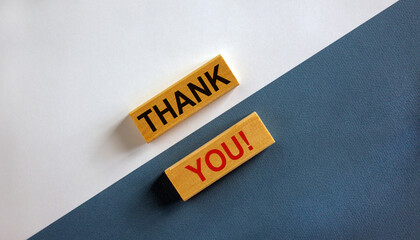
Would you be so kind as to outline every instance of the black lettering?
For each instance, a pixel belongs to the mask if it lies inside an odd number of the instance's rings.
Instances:
[[[206,72],[204,73],[210,83],[214,89],[216,91],[220,90],[219,89],[217,85],[216,86],[216,81],[219,81],[227,85],[228,83],[229,85],[230,81],[218,75],[217,76],[218,70],[219,65],[218,64],[214,67],[214,71],[213,76],[212,78],[208,72]]]
[[[136,118],[139,120],[142,119],[143,117],[153,132],[157,131],[156,130],[156,128],[152,122],[148,115],[149,114],[152,112],[150,108]]]
[[[191,92],[194,96],[198,103],[201,102],[201,99],[198,94],[197,91],[202,93],[207,96],[209,96],[212,94],[210,90],[207,85],[206,85],[201,77],[196,78],[198,79],[202,87],[202,88],[199,87],[191,83],[188,83],[187,85]]]
[[[178,117],[177,116],[174,110],[170,104],[169,103],[167,99],[166,98],[162,100],[165,103],[166,107],[166,108],[162,110],[162,111],[158,109],[156,105],[153,106],[153,108],[156,113],[161,120],[164,125],[168,124],[167,123],[167,122],[163,115],[168,112],[170,112],[173,117],[174,118]]]
[[[187,105],[190,104],[191,106],[195,106],[197,104],[192,101],[192,100],[187,97],[182,93],[180,91],[176,91],[175,94],[176,101],[178,106],[179,114],[180,116],[183,112],[183,110],[182,108]],[[181,97],[184,101],[182,104],[181,101]]]

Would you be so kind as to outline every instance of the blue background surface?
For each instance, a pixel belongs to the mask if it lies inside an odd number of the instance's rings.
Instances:
[[[33,239],[266,239],[291,238],[359,238],[396,239],[419,238],[420,234],[420,1],[413,0],[399,2],[267,86],[222,115],[35,235]],[[217,135],[253,111],[257,112],[275,139],[275,144],[185,203],[161,204],[151,189],[153,183],[165,169]]]

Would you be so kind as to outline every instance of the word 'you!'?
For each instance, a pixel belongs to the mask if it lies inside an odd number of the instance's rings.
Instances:
[[[239,166],[271,145],[275,142],[271,135],[257,114],[254,112],[231,127],[199,148],[167,169],[165,170],[165,174],[181,197],[185,201]]]
[[[205,155],[204,159],[207,166],[211,171],[217,172],[223,170],[226,166],[226,162],[227,162],[225,154],[222,151],[215,148],[208,151]],[[239,142],[236,137],[237,136],[232,136],[231,139],[234,144],[236,149],[238,153],[234,155],[225,142],[220,143],[223,150],[231,160],[237,160],[241,158],[244,154],[244,150]],[[202,172],[201,158],[196,159],[196,167],[189,165],[185,167],[187,169],[197,174],[201,181],[205,181],[206,179]],[[220,159],[220,166],[215,166],[209,158],[213,155],[217,155]],[[239,134],[240,136],[247,145],[249,150],[252,150],[253,148],[249,143],[243,131],[240,131]]]

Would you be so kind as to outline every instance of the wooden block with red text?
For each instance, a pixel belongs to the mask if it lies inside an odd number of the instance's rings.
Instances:
[[[165,173],[183,200],[185,201],[216,181],[242,164],[274,143],[274,140],[257,114],[254,112],[202,146],[164,171]]]
[[[240,84],[238,82],[221,55],[214,58],[196,70],[174,84],[142,105],[130,112],[129,114],[146,141],[148,143],[167,131],[191,115],[234,88]]]

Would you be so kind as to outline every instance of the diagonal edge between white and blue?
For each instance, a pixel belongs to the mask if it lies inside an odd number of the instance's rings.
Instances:
[[[395,2],[391,1],[323,1],[299,3],[280,1],[272,3],[247,4],[214,2],[198,5],[190,3],[188,7],[167,2],[149,3],[129,1],[117,4],[110,2],[95,4],[86,2],[72,3],[25,3],[17,1],[6,1],[1,10],[0,67],[1,137],[0,135],[2,165],[1,170],[1,235],[9,239],[26,238],[37,232],[173,145],[224,112]],[[221,52],[242,85],[150,144],[143,144],[140,135],[127,117],[129,111],[203,63]]]

